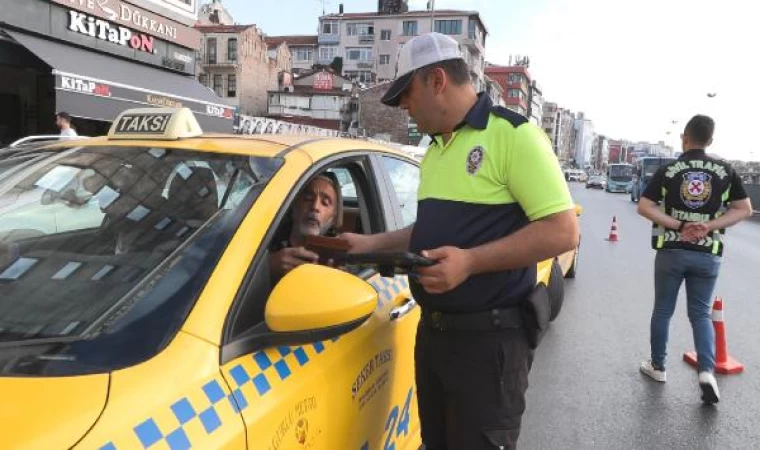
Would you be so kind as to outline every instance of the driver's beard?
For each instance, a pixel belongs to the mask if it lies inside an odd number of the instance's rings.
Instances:
[[[324,236],[330,228],[331,224],[327,224],[321,225],[317,227],[312,226],[306,223],[300,223],[298,229],[298,231],[302,239],[308,236]]]

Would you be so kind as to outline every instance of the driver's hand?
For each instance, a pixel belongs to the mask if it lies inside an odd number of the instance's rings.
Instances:
[[[371,237],[367,235],[360,234],[354,233],[343,233],[336,237],[347,241],[349,248],[348,253],[366,253],[370,252],[371,246]]]
[[[308,263],[317,263],[320,257],[315,253],[305,249],[304,247],[289,247],[281,250],[271,255],[270,258],[272,270],[276,273],[283,275],[298,266]]]

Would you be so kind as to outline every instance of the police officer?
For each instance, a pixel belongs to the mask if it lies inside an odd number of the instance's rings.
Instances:
[[[739,176],[727,162],[709,157],[704,150],[713,142],[714,122],[709,116],[697,115],[688,122],[682,135],[683,154],[678,160],[660,168],[649,183],[639,202],[638,213],[653,222],[652,246],[657,252],[655,260],[655,301],[650,326],[651,359],[641,363],[640,371],[659,382],[666,382],[665,360],[670,319],[673,315],[680,286],[686,281],[688,316],[692,326],[694,342],[698,358],[698,380],[702,393],[702,400],[707,403],[719,402],[719,390],[713,373],[715,362],[715,336],[710,317],[711,301],[720,266],[725,229],[752,215],[752,207]]]
[[[523,329],[519,310],[536,284],[536,263],[575,248],[578,243],[578,225],[568,187],[546,134],[523,116],[493,104],[485,93],[477,94],[470,84],[469,70],[454,39],[435,32],[412,38],[401,48],[396,78],[382,99],[385,104],[406,109],[421,131],[431,134],[432,142],[422,161],[416,224],[398,231],[371,236],[343,235],[351,244],[351,251],[411,250],[437,262],[434,266],[418,269],[418,276],[410,278],[411,291],[423,310],[415,348],[416,381],[422,436],[427,450],[514,449],[519,433],[533,353]]]

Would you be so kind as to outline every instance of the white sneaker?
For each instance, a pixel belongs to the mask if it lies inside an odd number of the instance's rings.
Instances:
[[[702,393],[702,401],[708,404],[713,404],[719,402],[719,392],[716,379],[711,372],[704,371],[699,373],[698,377],[699,383]]]
[[[653,366],[651,360],[647,360],[640,364],[640,370],[642,373],[659,382],[666,382],[666,371],[657,369]]]

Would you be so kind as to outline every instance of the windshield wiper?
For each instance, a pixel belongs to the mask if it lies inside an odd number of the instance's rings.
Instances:
[[[0,349],[23,346],[31,346],[63,344],[67,344],[85,340],[85,338],[81,336],[72,336],[68,337],[58,337],[28,338],[19,340],[5,341],[0,340]],[[2,339],[2,334],[0,334],[0,339]]]

